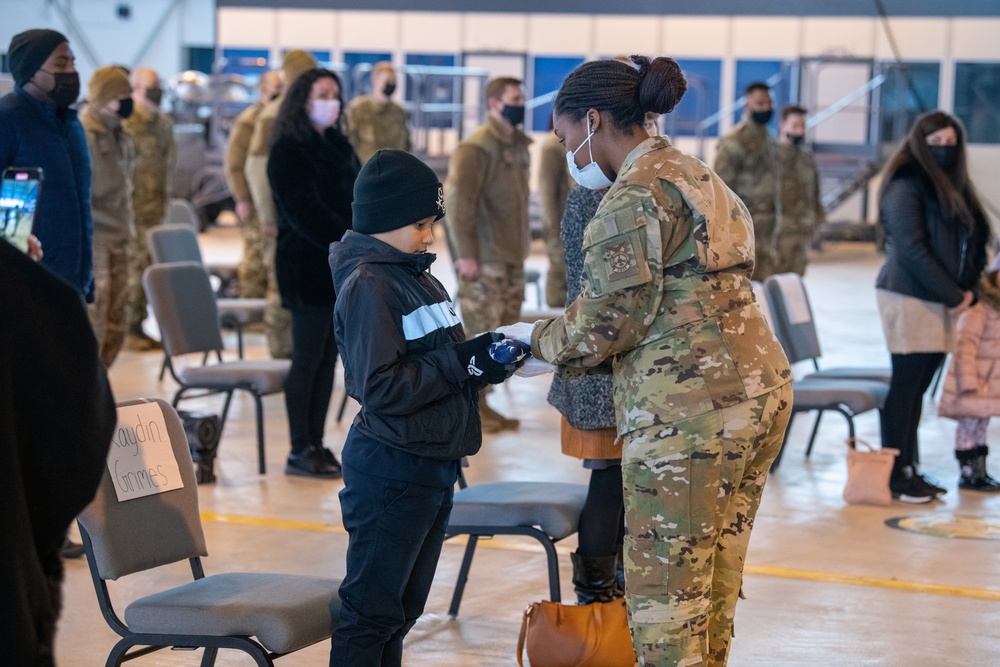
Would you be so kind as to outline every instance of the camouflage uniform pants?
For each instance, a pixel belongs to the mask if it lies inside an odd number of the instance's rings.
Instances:
[[[243,255],[238,267],[238,275],[240,290],[240,296],[244,298],[265,298],[268,287],[268,271],[264,261],[264,234],[256,215],[252,215],[248,220],[240,220],[239,227],[244,244]]]
[[[755,267],[752,276],[753,280],[762,281],[774,273],[773,268],[772,241],[775,230],[775,217],[773,213],[767,214],[753,214],[753,221],[755,248]]]
[[[142,284],[143,271],[151,265],[151,259],[146,242],[148,231],[163,222],[163,217],[143,219],[137,216],[135,220],[136,234],[131,241],[128,268],[128,327],[129,331],[139,329],[147,315],[147,300]]]
[[[559,308],[566,306],[567,290],[567,277],[564,250],[558,234],[553,238],[547,238],[546,243],[549,260],[549,267],[546,279],[546,300],[548,307]]]
[[[780,449],[790,414],[793,393],[789,383],[757,398],[674,423],[659,430],[650,429],[626,434],[623,444],[623,481],[627,530],[625,548],[626,593],[634,647],[642,665],[689,667],[697,665],[721,666],[726,664],[749,538],[770,466]]]
[[[128,321],[128,296],[129,258],[131,239],[110,239],[94,234],[93,263],[95,282],[95,301],[88,306],[88,315],[97,339],[100,359],[106,368],[111,365],[123,347]]]
[[[275,260],[276,240],[264,235],[263,254],[263,259],[268,278],[267,282],[266,299],[264,318],[269,351],[273,359],[290,359],[292,353],[291,314],[282,305],[275,270]]]
[[[466,333],[470,338],[482,332],[492,331],[500,326],[516,323],[520,320],[521,306],[524,300],[525,276],[523,265],[505,264],[480,264],[480,274],[477,280],[468,280],[459,276],[459,288],[458,295]]]
[[[793,272],[803,276],[808,260],[808,247],[812,237],[812,232],[804,232],[786,231],[776,235],[773,244],[773,255],[772,274]]]

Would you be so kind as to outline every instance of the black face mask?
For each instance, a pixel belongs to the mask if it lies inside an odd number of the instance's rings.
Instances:
[[[387,83],[384,87],[382,93],[387,97],[392,95],[396,89],[396,83]]]
[[[145,92],[145,96],[148,101],[153,104],[158,106],[161,104],[163,95],[163,89],[159,87],[154,87],[152,88],[148,88]]]
[[[124,119],[128,118],[132,113],[134,109],[134,103],[132,98],[128,97],[119,101],[119,107],[117,111],[117,115]]]
[[[525,114],[525,106],[512,106],[506,105],[501,113],[501,114],[510,124],[516,126],[521,124],[524,122]]]
[[[958,146],[948,145],[929,145],[928,148],[930,154],[933,159],[943,170],[947,171],[953,168],[957,162],[958,158]]]
[[[789,140],[793,146],[799,146],[803,144],[806,135],[787,135]]]
[[[78,100],[80,93],[80,81],[78,72],[60,72],[54,73],[43,70],[38,70],[48,74],[54,79],[55,85],[52,91],[48,91],[47,95],[58,108],[67,108]]]
[[[765,111],[755,111],[751,112],[751,117],[754,122],[759,125],[766,125],[770,121],[773,116],[773,108]]]

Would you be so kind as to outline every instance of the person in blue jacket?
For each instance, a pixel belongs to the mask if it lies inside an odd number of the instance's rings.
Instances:
[[[41,167],[44,174],[35,216],[33,232],[41,243],[44,254],[41,264],[72,285],[91,303],[95,294],[92,261],[91,166],[84,131],[72,106],[80,94],[80,82],[73,53],[65,36],[55,30],[33,29],[14,35],[8,49],[8,63],[15,82],[14,91],[0,99],[0,171],[9,167]]]
[[[403,639],[423,611],[445,535],[461,458],[478,452],[483,438],[477,397],[482,386],[503,382],[515,371],[515,364],[501,364],[490,357],[488,347],[503,336],[488,332],[468,341],[446,290],[428,271],[436,256],[427,252],[434,239],[432,225],[444,215],[442,187],[434,171],[403,150],[385,149],[377,152],[362,168],[354,186],[353,229],[331,246],[329,261],[337,297],[334,312],[335,337],[344,366],[346,391],[362,405],[342,449],[344,488],[340,493],[343,521],[349,535],[346,574],[338,594],[342,605],[331,648],[330,666],[385,667],[401,664]]]

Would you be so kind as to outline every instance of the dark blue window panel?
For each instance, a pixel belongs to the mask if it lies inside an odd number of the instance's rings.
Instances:
[[[1000,62],[982,62],[978,63],[956,63],[956,70],[953,112],[964,124],[967,134],[966,140],[971,143],[984,143],[995,144],[1000,143]]]
[[[940,76],[940,64],[936,62],[914,62],[904,65],[890,65],[884,72],[886,79],[881,88],[880,138],[884,142],[893,143],[906,137],[912,124],[919,115],[938,107]]]
[[[225,63],[222,69],[222,73],[243,75],[254,82],[258,79],[260,75],[268,70],[270,53],[267,49],[224,49],[222,53]]]
[[[547,56],[535,56],[532,63],[532,88],[528,93],[529,98],[540,96],[558,90],[566,76],[574,69],[586,60],[580,56],[555,57]],[[531,109],[530,126],[525,129],[542,132],[548,129],[552,111],[552,103],[548,102]]]
[[[746,86],[757,81],[766,82],[774,76],[782,73],[782,60],[737,60],[736,67],[736,78],[734,99],[738,99],[743,96]],[[780,109],[787,103],[780,86],[772,90],[772,96],[775,112],[769,125],[773,131],[777,133],[777,126],[780,115]],[[742,106],[734,112],[734,122],[738,122],[742,119],[743,110]]]
[[[687,80],[687,90],[681,101],[670,114],[665,115],[661,120],[661,126],[668,136],[696,136],[698,132],[698,123],[719,111],[720,107],[722,61],[713,59],[680,59],[678,62]],[[705,128],[704,136],[718,136],[718,121]]]
[[[343,75],[345,91],[344,96],[346,100],[369,92],[370,84],[370,71],[355,72],[355,66],[365,63],[372,64],[382,61],[392,61],[392,54],[385,52],[345,52],[343,60],[346,66],[346,70]]]
[[[212,73],[212,68],[215,56],[215,49],[211,47],[190,47],[186,49],[186,69],[202,72],[208,74]]]

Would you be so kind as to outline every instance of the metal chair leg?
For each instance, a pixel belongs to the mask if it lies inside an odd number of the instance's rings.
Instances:
[[[789,418],[789,421],[786,427],[781,447],[770,467],[769,472],[774,473],[780,464],[788,439],[792,424],[797,413],[793,410]]]
[[[806,449],[805,458],[809,459],[817,435],[820,422],[824,410],[820,409],[817,413],[816,419],[814,423]]]
[[[165,375],[167,369],[168,357],[166,352],[164,352],[164,356],[160,371],[158,377],[158,381],[162,382]]]
[[[220,418],[220,431],[223,429],[227,418],[234,390],[230,390],[226,392],[226,397],[223,408]]]
[[[203,655],[200,665],[200,667],[214,667],[216,658],[218,651],[217,647],[205,647]]]
[[[549,577],[550,593],[550,598],[552,602],[561,602],[561,588],[559,578],[559,571],[558,556],[552,541],[539,535],[538,540],[543,546],[546,552]]]
[[[478,540],[478,536],[474,535],[469,535],[466,549],[463,558],[455,588],[448,613],[452,618],[457,617],[460,604],[468,578],[468,575]]]
[[[336,421],[338,424],[341,422],[345,412],[347,402],[349,397],[345,391],[345,392],[338,410],[336,417]]]
[[[253,397],[256,405],[256,418],[259,474],[264,475],[266,472],[264,433],[263,412],[262,398],[254,391],[250,391]]]

